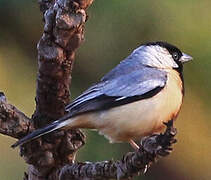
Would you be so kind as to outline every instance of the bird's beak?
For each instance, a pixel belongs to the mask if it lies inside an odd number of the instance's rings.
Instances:
[[[181,62],[184,63],[185,63],[194,59],[190,56],[184,53],[182,53],[182,57],[180,59]]]

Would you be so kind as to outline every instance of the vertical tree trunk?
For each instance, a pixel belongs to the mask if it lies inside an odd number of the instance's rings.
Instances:
[[[74,64],[75,52],[82,42],[84,38],[84,24],[87,17],[86,10],[91,4],[93,0],[38,0],[39,4],[44,17],[44,31],[40,40],[37,46],[38,52],[38,71],[36,97],[36,110],[32,118],[33,124],[33,128],[39,128],[51,122],[52,121],[61,117],[65,114],[65,107],[70,101],[69,87],[71,82],[71,72]],[[59,172],[61,167],[72,162],[78,149],[84,144],[84,140],[85,138],[83,134],[80,130],[70,130],[68,131],[58,131],[30,143],[29,143],[21,149],[21,155],[25,157],[26,162],[30,164],[28,172],[28,180],[49,179],[54,180],[58,179]]]

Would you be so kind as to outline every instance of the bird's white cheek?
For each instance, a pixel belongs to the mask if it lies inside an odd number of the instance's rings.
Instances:
[[[177,63],[175,62],[171,56],[170,54],[168,57],[163,60],[165,61],[162,61],[165,67],[168,68],[178,68],[179,67]]]

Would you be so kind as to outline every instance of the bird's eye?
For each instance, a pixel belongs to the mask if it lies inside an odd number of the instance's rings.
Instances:
[[[176,52],[175,51],[172,55],[173,59],[175,60],[179,60],[179,54]]]

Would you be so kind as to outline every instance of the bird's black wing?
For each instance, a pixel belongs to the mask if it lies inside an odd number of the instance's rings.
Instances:
[[[120,65],[103,77],[99,83],[92,86],[90,88],[77,98],[70,104],[65,108],[70,114],[72,116],[82,113],[90,111],[95,111],[109,108],[125,104],[142,99],[148,98],[153,96],[159,92],[165,85],[167,80],[167,73],[164,71],[149,67],[143,66],[136,67],[133,71],[130,69],[123,69],[128,67],[123,64],[120,64]],[[124,68],[121,68],[121,65],[123,65]]]

